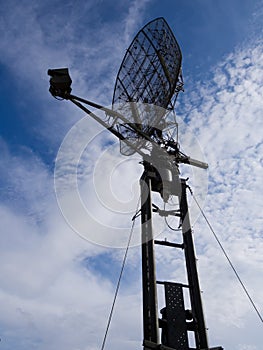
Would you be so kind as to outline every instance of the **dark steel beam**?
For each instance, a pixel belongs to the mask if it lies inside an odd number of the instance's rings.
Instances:
[[[168,246],[171,247],[184,249],[184,244],[180,244],[167,241],[154,240],[154,243],[160,245]]]
[[[142,250],[142,273],[143,295],[143,318],[144,340],[159,344],[159,334],[158,319],[157,302],[156,279],[155,267],[153,234],[152,223],[152,214],[151,191],[151,180],[146,171],[145,171],[140,179],[141,193],[141,228]]]
[[[181,185],[182,189],[181,193],[179,197],[180,201],[180,207],[182,222],[182,231],[184,244],[184,248],[186,264],[188,279],[191,303],[193,316],[196,323],[195,337],[197,349],[208,349],[208,344],[203,310],[198,275],[196,264],[196,259],[192,234],[188,209],[187,198],[186,190],[187,188],[186,180],[181,179]]]

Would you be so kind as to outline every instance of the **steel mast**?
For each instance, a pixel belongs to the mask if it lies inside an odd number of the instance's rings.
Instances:
[[[208,343],[200,290],[192,232],[187,201],[187,180],[179,176],[179,164],[184,163],[206,169],[207,164],[191,158],[180,151],[178,141],[173,139],[167,131],[173,128],[177,128],[177,124],[169,119],[169,111],[173,111],[178,94],[183,88],[181,65],[182,57],[180,48],[167,22],[162,17],[154,20],[145,25],[137,34],[126,52],[117,76],[113,95],[112,108],[107,108],[93,102],[71,94],[71,80],[67,68],[49,70],[50,80],[50,92],[54,97],[69,100],[119,138],[121,146],[121,153],[128,156],[134,153],[141,154],[144,171],[140,179],[141,195],[142,280],[143,298],[143,342],[144,350],[162,349],[167,350],[222,350],[221,347],[209,348]],[[158,245],[184,250],[185,263],[188,283],[184,284],[172,281],[156,281],[154,249]],[[178,217],[181,223],[182,233],[182,243],[154,240],[152,214],[164,216],[174,215]],[[158,192],[166,204],[170,196],[178,197],[180,209],[171,211],[161,210],[152,203],[152,192]],[[157,288],[157,284],[164,285],[165,306],[160,312],[163,317],[159,317]],[[185,308],[185,290],[189,290],[190,309]],[[195,345],[190,348],[189,337],[190,332],[194,333]],[[95,114],[96,109],[105,112],[105,116]],[[87,109],[88,104],[93,110]]]

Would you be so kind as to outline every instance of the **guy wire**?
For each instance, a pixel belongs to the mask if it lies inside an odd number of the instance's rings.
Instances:
[[[123,260],[116,288],[113,300],[111,309],[109,315],[107,324],[101,348],[101,350],[104,350],[105,345],[109,329],[112,319],[113,313],[117,298],[123,273],[127,258],[128,252],[130,245],[134,228],[135,222],[135,221],[137,217],[138,210],[141,197],[140,195],[138,202],[135,215],[133,216],[132,220],[132,224],[128,240],[127,245],[123,259]]]
[[[226,258],[233,271],[241,286],[248,298],[250,302],[258,316],[261,322],[263,323],[263,318],[256,306],[253,300],[244,284],[241,279],[236,269],[230,259],[224,248],[214,230],[204,212],[199,204],[190,187],[188,187],[193,198],[199,209],[207,224],[214,236],[218,244]]]

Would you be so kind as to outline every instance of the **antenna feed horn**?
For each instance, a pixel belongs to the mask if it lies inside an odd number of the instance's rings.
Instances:
[[[72,91],[71,86],[72,81],[69,74],[68,68],[61,68],[59,69],[49,69],[48,71],[48,75],[51,76],[50,81],[50,86],[49,90],[52,96],[56,97],[67,98],[67,95]]]

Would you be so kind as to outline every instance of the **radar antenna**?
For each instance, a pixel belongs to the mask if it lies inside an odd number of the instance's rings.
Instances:
[[[50,92],[55,98],[69,100],[119,138],[123,155],[130,155],[136,152],[142,156],[144,171],[140,179],[141,193],[142,280],[143,290],[143,342],[144,350],[210,350],[222,350],[221,347],[209,348],[207,338],[193,241],[186,194],[188,187],[187,180],[179,177],[179,166],[181,162],[205,169],[209,166],[206,163],[193,159],[181,152],[177,139],[170,136],[168,129],[178,129],[176,121],[170,116],[174,111],[175,103],[179,92],[183,90],[182,65],[182,56],[180,48],[170,28],[164,18],[160,17],[146,24],[137,34],[128,49],[121,64],[116,80],[111,108],[107,108],[96,103],[71,94],[71,79],[67,68],[49,69],[50,81]],[[154,250],[156,244],[182,249],[184,253],[188,284],[184,284],[176,282],[156,280]],[[152,219],[153,213],[166,217],[170,215],[179,217],[183,243],[179,244],[172,242],[154,240]],[[151,192],[159,192],[165,204],[172,195],[178,197],[179,209],[175,210],[160,210],[156,205],[152,205]],[[158,307],[157,284],[164,285],[165,306],[161,311],[162,317],[158,318]],[[194,333],[195,347],[190,346],[189,337],[190,332]],[[186,291],[188,291],[188,303],[192,308],[186,309],[185,305]],[[87,109],[88,104],[93,110]]]
[[[112,102],[113,108],[125,116],[129,121],[129,125],[121,125],[120,128],[131,141],[134,145],[136,149],[141,148],[145,145],[146,140],[140,137],[137,132],[129,128],[130,125],[139,125],[145,134],[151,135],[154,129],[164,130],[166,119],[164,114],[169,110],[173,110],[178,93],[183,89],[183,85],[181,65],[182,57],[180,48],[170,28],[164,18],[157,18],[143,27],[138,33],[127,50],[119,70],[116,80]],[[128,148],[126,144],[121,141],[121,153],[125,155],[129,155],[135,152],[134,148]],[[159,113],[151,113],[148,104],[160,107]]]

